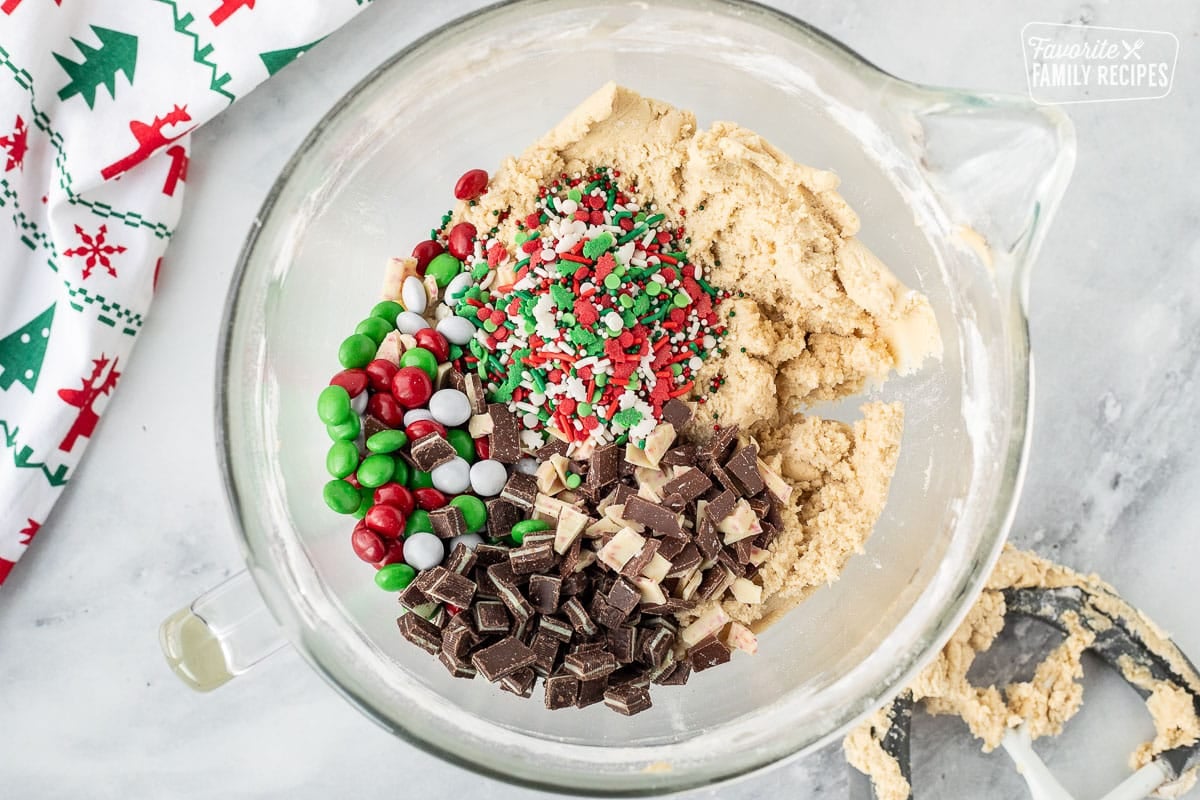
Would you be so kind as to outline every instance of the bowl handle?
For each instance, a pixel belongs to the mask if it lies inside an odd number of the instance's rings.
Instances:
[[[222,685],[280,649],[287,643],[280,627],[268,610],[248,572],[243,570],[201,595],[188,606],[169,616],[159,627],[160,645],[169,666],[182,681],[197,691],[207,692]]]

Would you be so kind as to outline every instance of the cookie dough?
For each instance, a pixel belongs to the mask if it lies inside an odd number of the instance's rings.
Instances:
[[[704,397],[688,433],[702,439],[714,424],[740,426],[743,440],[756,439],[765,465],[792,486],[782,529],[759,573],[763,589],[761,603],[744,603],[730,597],[722,602],[730,618],[759,629],[817,587],[837,578],[849,556],[861,549],[882,509],[899,452],[904,413],[898,404],[871,403],[863,407],[863,418],[852,425],[798,414],[811,403],[846,397],[894,372],[909,372],[942,352],[934,315],[926,298],[902,285],[856,237],[860,220],[838,193],[836,175],[796,163],[752,131],[723,121],[702,132],[693,114],[608,83],[523,154],[506,160],[493,176],[487,192],[474,203],[460,202],[452,220],[470,222],[482,231],[498,224],[498,239],[513,241],[531,198],[557,176],[609,165],[637,183],[639,193],[654,199],[660,211],[687,228],[689,256],[712,284],[742,293],[720,306],[730,325],[720,353],[708,359],[696,383],[724,377],[725,387]]]

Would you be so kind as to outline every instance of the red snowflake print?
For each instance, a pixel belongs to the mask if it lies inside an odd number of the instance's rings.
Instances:
[[[20,543],[27,546],[31,543],[32,539],[38,532],[40,528],[40,523],[28,517],[26,527],[19,532],[21,538]]]
[[[23,170],[24,158],[28,150],[27,136],[28,132],[26,124],[20,115],[17,115],[13,132],[6,136],[0,136],[0,147],[3,147],[7,154],[7,159],[5,167],[5,173],[14,169]]]
[[[107,243],[106,239],[107,233],[106,225],[101,225],[94,237],[90,235],[78,224],[73,227],[83,243],[78,247],[72,248],[64,251],[64,255],[70,257],[87,257],[82,272],[82,278],[87,279],[97,264],[105,268],[111,277],[117,277],[117,272],[108,256],[125,252],[127,248],[122,245],[115,245]]]

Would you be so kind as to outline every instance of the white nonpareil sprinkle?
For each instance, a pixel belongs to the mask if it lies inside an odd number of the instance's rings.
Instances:
[[[606,326],[614,332],[620,331],[623,326],[623,320],[620,314],[619,314],[614,311],[610,311],[605,314],[603,319]]]

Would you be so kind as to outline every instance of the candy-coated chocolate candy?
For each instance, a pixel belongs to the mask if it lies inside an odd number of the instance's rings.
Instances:
[[[405,540],[404,554],[405,562],[414,569],[418,571],[429,569],[440,564],[445,556],[444,545],[440,539],[432,533],[420,532],[408,536]]]
[[[412,474],[411,481],[409,485],[414,490],[422,488],[432,488],[432,480],[430,472],[413,469]]]
[[[432,381],[436,380],[438,361],[435,355],[430,351],[422,347],[408,349],[401,357],[400,364],[401,369],[408,367],[417,367],[423,370],[431,380],[431,394],[432,392]]]
[[[346,390],[350,397],[353,398],[365,391],[369,383],[368,377],[365,371],[361,369],[347,369],[335,374],[330,381],[330,385],[339,386]]]
[[[461,200],[475,200],[486,190],[488,183],[488,173],[481,169],[471,169],[464,173],[455,184],[454,193],[455,198]]]
[[[469,533],[454,537],[449,540],[446,548],[448,552],[452,552],[457,545],[461,543],[469,550],[474,550],[478,545],[483,543],[482,537],[475,533]]]
[[[486,508],[482,500],[472,495],[462,494],[450,500],[450,505],[459,508],[462,513],[469,533],[476,533],[485,526],[487,519]]]
[[[403,534],[406,523],[405,515],[395,506],[384,504],[374,504],[369,507],[364,519],[367,527],[382,536],[392,539],[399,537]]]
[[[474,443],[470,435],[466,430],[459,428],[455,428],[447,431],[446,438],[454,448],[459,456],[469,463],[473,463],[476,459]]]
[[[381,589],[391,592],[397,592],[407,587],[416,576],[416,570],[407,563],[393,563],[382,567],[375,573],[375,582]]]
[[[376,568],[380,569],[390,564],[399,563],[403,563],[403,538],[399,538],[390,542],[387,547],[387,551],[384,557],[375,563]]]
[[[433,433],[436,433],[444,437],[448,434],[446,428],[434,419],[418,419],[407,425],[405,431],[410,441],[414,442]]]
[[[377,343],[365,334],[355,333],[343,340],[339,348],[338,354],[339,362],[347,369],[365,367],[374,357],[377,347]]]
[[[344,422],[336,425],[327,425],[326,428],[331,439],[336,440],[345,440],[352,441],[356,440],[361,431],[361,420],[358,415],[351,413]]]
[[[402,333],[412,335],[425,328],[429,327],[428,323],[420,314],[413,311],[403,311],[397,318],[396,327]]]
[[[536,475],[539,463],[535,458],[526,456],[519,459],[515,466],[515,470],[524,474],[532,475]]]
[[[388,552],[388,547],[378,534],[368,528],[364,522],[359,522],[352,533],[351,540],[352,548],[357,556],[362,560],[369,563],[375,563],[385,558]]]
[[[418,346],[430,351],[434,355],[438,362],[443,362],[449,360],[449,343],[444,336],[432,328],[427,327],[416,332],[415,337]]]
[[[429,511],[435,510],[444,506],[447,504],[447,496],[436,488],[420,488],[413,491],[418,506],[422,509]]]
[[[444,336],[450,343],[460,346],[468,345],[475,335],[476,328],[470,321],[462,317],[455,315],[444,318],[437,323],[436,330]]]
[[[393,478],[395,470],[395,459],[389,455],[379,454],[372,454],[363,459],[356,473],[358,480],[362,486],[372,489],[383,485]]]
[[[511,536],[514,542],[521,544],[527,534],[547,530],[551,527],[549,523],[539,519],[529,519],[516,523],[511,530]]]
[[[368,336],[375,344],[377,349],[386,336],[395,329],[394,325],[379,317],[371,316],[359,323],[355,330],[356,334],[362,334]]]
[[[465,424],[471,416],[471,404],[464,392],[451,388],[447,388],[436,391],[429,400],[429,409],[436,421],[448,427],[452,427]]]
[[[402,458],[395,458],[395,472],[393,478],[393,482],[407,486],[410,482],[412,469],[406,461]]]
[[[428,294],[421,280],[415,276],[411,275],[405,278],[401,288],[401,298],[405,309],[423,315],[428,306]]]
[[[390,392],[391,382],[398,369],[397,365],[384,359],[374,359],[366,365],[364,369],[369,381],[370,386],[374,392]]]
[[[434,488],[449,495],[453,495],[468,491],[470,487],[470,466],[463,458],[455,457],[449,461],[434,468],[431,472],[431,476]]]
[[[432,395],[433,389],[432,379],[426,371],[418,366],[404,365],[397,372],[393,379],[391,389],[392,395],[403,408],[414,408],[424,406]]]
[[[474,440],[474,444],[476,452],[478,458],[484,460],[489,459],[490,455],[490,446],[487,437],[479,437]]]
[[[447,285],[443,294],[443,302],[449,307],[454,308],[458,306],[464,294],[474,283],[474,278],[469,272],[463,272],[453,278]]]
[[[375,393],[368,400],[367,413],[376,418],[391,428],[398,428],[403,426],[403,409],[392,394]]]
[[[444,248],[439,242],[432,240],[424,240],[416,245],[413,250],[411,255],[417,262],[418,273],[423,276],[426,274],[427,267],[434,258],[445,252]]]
[[[471,222],[460,222],[451,229],[448,235],[448,252],[461,261],[470,256],[473,250],[473,243],[476,233],[476,228]],[[439,286],[444,288],[440,282]]]
[[[334,479],[326,483],[323,489],[323,498],[328,506],[335,512],[343,514],[352,514],[358,509],[360,501],[359,491],[345,480]]]
[[[376,304],[372,309],[371,316],[380,318],[387,322],[394,328],[396,319],[398,314],[405,309],[397,302],[390,300],[385,300]]]
[[[357,447],[350,441],[335,441],[327,453],[326,464],[328,472],[335,478],[345,478],[356,470],[360,461]]]
[[[416,509],[408,517],[405,529],[405,537],[408,537],[415,533],[422,532],[432,532],[433,530],[431,521],[428,512],[422,509]]]
[[[406,517],[412,514],[415,509],[415,499],[410,490],[396,482],[391,482],[375,489],[373,495],[374,504],[383,504],[395,507]]]
[[[432,259],[427,267],[426,274],[433,276],[439,289],[444,289],[452,279],[462,271],[462,262],[452,254],[443,252]]]
[[[366,440],[366,448],[373,453],[391,453],[404,447],[409,439],[403,431],[395,430],[383,430],[374,434]]]
[[[404,412],[404,427],[406,428],[414,422],[421,420],[432,420],[434,415],[426,408],[416,408]]]
[[[319,393],[317,404],[317,412],[320,419],[327,425],[337,425],[345,422],[351,412],[351,396],[344,387],[337,385],[328,385]]]
[[[470,473],[471,488],[474,493],[482,497],[494,497],[499,495],[508,479],[508,473],[503,463],[494,460],[483,459],[471,466]]]

